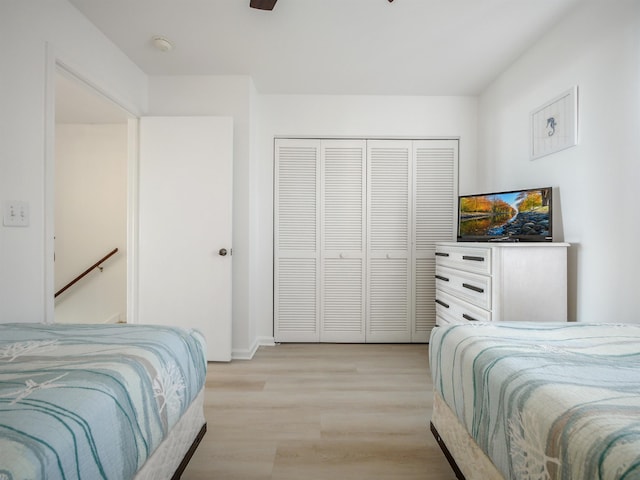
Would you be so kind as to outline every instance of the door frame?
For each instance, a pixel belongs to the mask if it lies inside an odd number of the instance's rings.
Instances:
[[[44,224],[44,285],[43,314],[44,322],[48,324],[55,322],[54,252],[55,218],[55,118],[56,71],[60,70],[88,88],[91,92],[118,107],[129,117],[127,129],[127,277],[127,323],[137,323],[137,296],[138,274],[137,269],[138,247],[137,237],[138,223],[138,120],[141,113],[132,105],[128,105],[85,72],[84,69],[63,58],[50,42],[46,42],[45,62],[44,123]]]

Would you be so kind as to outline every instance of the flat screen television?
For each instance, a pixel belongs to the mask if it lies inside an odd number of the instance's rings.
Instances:
[[[460,196],[458,204],[458,232],[457,237],[459,242],[470,241],[511,241],[515,242],[552,241],[552,187]]]

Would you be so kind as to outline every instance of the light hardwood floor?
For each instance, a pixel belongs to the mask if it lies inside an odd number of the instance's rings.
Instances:
[[[209,364],[206,387],[205,413],[208,424],[208,431],[182,478],[186,480],[320,480],[324,479],[339,480],[454,480],[455,476],[428,429],[432,400],[432,384],[429,373],[427,345],[280,344],[274,347],[261,347],[252,360]]]

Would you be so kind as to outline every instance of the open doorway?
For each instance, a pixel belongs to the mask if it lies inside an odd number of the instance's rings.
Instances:
[[[128,122],[131,117],[120,107],[68,72],[58,67],[55,74],[55,162],[54,205],[55,245],[54,278],[55,302],[54,318],[56,323],[127,323],[127,216]]]

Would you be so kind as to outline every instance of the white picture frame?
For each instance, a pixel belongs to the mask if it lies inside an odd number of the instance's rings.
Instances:
[[[574,86],[563,93],[532,111],[530,115],[531,136],[530,159],[533,160],[568,148],[577,145],[578,139],[578,87]]]

